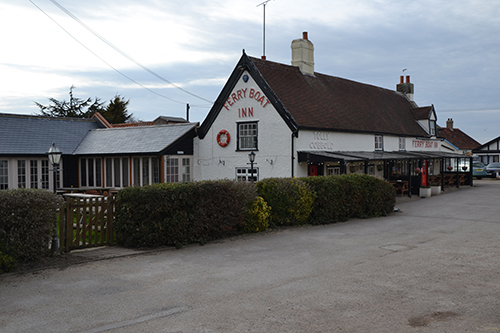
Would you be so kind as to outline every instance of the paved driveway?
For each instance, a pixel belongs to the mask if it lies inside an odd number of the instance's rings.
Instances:
[[[242,237],[202,246],[196,246],[144,255],[92,262],[60,270],[47,270],[33,274],[0,276],[0,332],[333,332],[500,332],[500,207],[499,203],[500,181],[483,180],[475,182],[476,187],[466,187],[427,199],[402,200],[397,206],[402,212],[381,218],[358,220],[325,226],[307,227]]]

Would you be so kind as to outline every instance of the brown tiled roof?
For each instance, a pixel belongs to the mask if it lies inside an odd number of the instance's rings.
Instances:
[[[309,75],[303,75],[297,67],[273,62],[252,57],[248,57],[260,73],[263,78],[291,115],[300,128],[361,132],[416,136],[426,136],[427,134],[416,121],[412,112],[414,108],[411,102],[403,95],[394,91],[337,77],[316,73],[314,77]]]
[[[449,129],[451,128],[439,128],[439,136],[444,138],[459,149],[474,149],[479,147],[481,144],[457,128]]]
[[[430,114],[432,111],[432,106],[428,106],[424,107],[414,108],[412,111],[414,115],[415,119],[420,120],[429,119],[430,115]]]
[[[155,124],[151,121],[147,121],[145,122],[136,122],[130,123],[112,124],[113,129],[114,128],[130,127],[147,126],[151,126]]]

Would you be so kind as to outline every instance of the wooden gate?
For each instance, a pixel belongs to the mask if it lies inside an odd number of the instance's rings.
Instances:
[[[64,194],[66,200],[61,221],[59,233],[61,236],[61,243],[60,250],[63,252],[68,252],[75,249],[108,245],[114,245],[115,241],[113,227],[113,220],[114,202],[112,194],[106,197],[99,195],[74,194]]]

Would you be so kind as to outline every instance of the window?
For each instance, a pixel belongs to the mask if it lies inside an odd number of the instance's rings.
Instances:
[[[80,184],[82,187],[86,187],[87,185],[87,163],[86,159],[81,159],[80,162]]]
[[[113,165],[113,160],[110,158],[106,158],[105,161],[105,186],[108,187],[112,187],[113,185],[113,180],[112,176],[113,172],[112,163]]]
[[[49,189],[49,161],[47,160],[41,160],[41,183],[42,189]]]
[[[133,160],[133,185],[136,186],[141,186],[140,179],[141,172],[140,165],[140,158],[136,157]]]
[[[127,158],[122,158],[122,186],[124,187],[128,187],[129,185],[129,159]]]
[[[149,179],[149,158],[145,157],[143,158],[142,159],[142,186],[150,184]]]
[[[94,176],[95,178],[94,169],[94,159],[90,158],[88,160],[88,182],[90,187],[93,187],[94,185]]]
[[[183,158],[182,161],[182,181],[184,182],[188,182],[191,180],[190,165],[190,158]]]
[[[253,168],[253,171],[252,169],[247,167],[242,167],[244,168],[236,168],[236,180],[241,181],[252,181],[252,177],[253,175],[253,180],[254,182],[258,181],[258,168]]]
[[[249,123],[238,123],[238,148],[241,150],[255,150],[258,148],[257,141],[257,133],[258,135],[257,126],[257,122],[253,122]]]
[[[26,164],[25,160],[19,160],[17,161],[18,167],[18,188],[26,188]]]
[[[158,158],[152,158],[152,183],[160,183],[160,159]]]
[[[376,151],[380,151],[383,150],[383,136],[381,135],[375,135],[375,149]]]
[[[435,135],[435,133],[436,121],[434,120],[429,120],[429,134],[433,136]]]
[[[405,138],[405,137],[399,137],[399,149],[400,151],[404,151],[406,150],[405,141],[406,143]]]
[[[166,183],[171,183],[169,182],[175,183],[179,182],[179,160],[176,158],[166,158]]]
[[[30,188],[38,188],[38,161],[36,160],[30,160]]]
[[[327,175],[329,176],[336,175],[340,175],[340,167],[338,167],[328,166],[327,169]]]
[[[113,162],[114,166],[113,165],[114,173],[114,187],[120,187],[121,177],[120,171],[121,169],[121,159],[119,158],[114,158]]]
[[[0,190],[7,189],[8,189],[8,161],[6,160],[0,160]]]

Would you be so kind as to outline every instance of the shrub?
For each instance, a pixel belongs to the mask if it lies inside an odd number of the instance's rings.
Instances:
[[[311,213],[315,195],[308,185],[299,179],[291,178],[268,178],[257,182],[257,188],[258,194],[264,199],[271,208],[270,223],[271,226],[289,225],[301,225],[306,223],[308,218]]]
[[[203,244],[209,241],[234,235],[242,231],[245,214],[256,197],[256,191],[251,184],[232,181],[203,181],[199,182],[158,184],[142,187],[128,187],[118,192],[115,209],[116,215],[115,229],[118,243],[125,246],[136,247],[152,247],[166,245],[180,246],[192,243],[199,243]]]
[[[0,251],[10,256],[19,261],[29,261],[38,259],[48,254],[50,241],[57,210],[61,207],[63,200],[62,198],[48,191],[39,189],[14,189],[0,191]]]
[[[314,224],[325,224],[346,221],[349,219],[349,210],[348,208],[349,202],[347,194],[348,192],[347,188],[348,184],[342,176],[321,176],[317,177],[305,177],[300,179],[309,185],[316,194],[311,214],[307,223]]]
[[[393,210],[395,203],[395,193],[391,184],[384,180],[382,180],[372,176],[359,174],[348,174],[340,176],[346,181],[346,185],[348,200],[347,204],[350,217],[359,218],[364,218],[380,216],[384,216],[388,214]]]
[[[243,232],[248,233],[252,233],[259,232],[267,230],[269,224],[269,220],[271,208],[269,206],[263,198],[259,196],[255,200],[247,211],[245,215],[245,222],[243,228]]]
[[[3,253],[0,250],[0,274],[12,271],[13,270],[17,267],[17,261],[12,257],[8,255]]]

